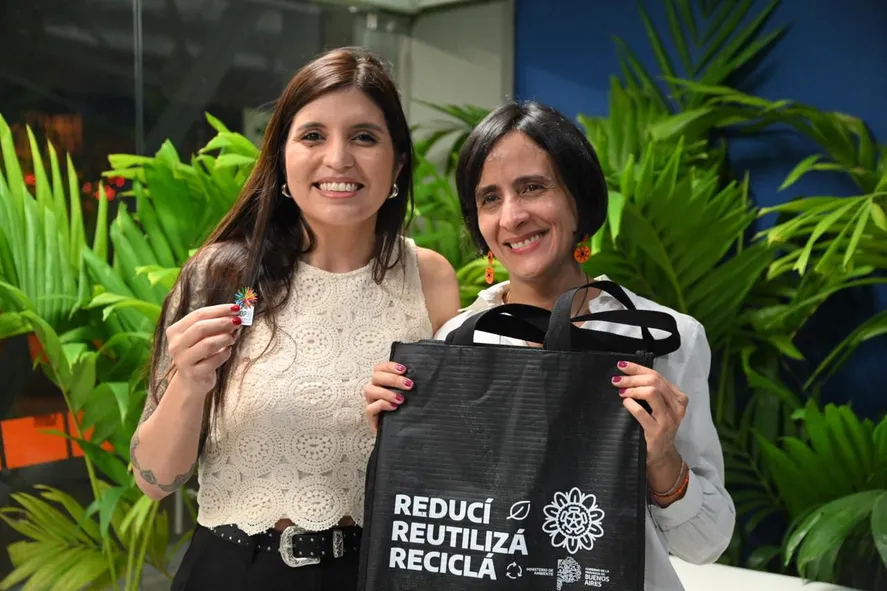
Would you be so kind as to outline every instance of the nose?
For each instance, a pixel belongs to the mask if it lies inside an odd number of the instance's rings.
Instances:
[[[501,212],[500,225],[505,229],[511,231],[517,230],[519,226],[529,219],[529,213],[525,208],[521,200],[511,195],[505,195]]]
[[[332,170],[341,171],[349,168],[353,166],[354,160],[351,151],[351,143],[345,138],[341,138],[331,137],[328,141],[326,146],[327,148],[324,155],[324,164]]]

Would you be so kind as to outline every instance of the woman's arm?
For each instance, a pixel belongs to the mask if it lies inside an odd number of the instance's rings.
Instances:
[[[457,315],[460,302],[459,288],[455,271],[445,257],[432,250],[424,248],[418,248],[418,264],[423,293],[434,333],[447,321]]]
[[[140,422],[131,440],[130,455],[136,482],[140,489],[152,499],[160,500],[186,483],[193,473],[197,460],[206,398],[216,384],[216,370],[231,357],[231,346],[236,341],[239,322],[237,307],[230,304],[203,307],[191,312],[176,322],[171,321],[179,306],[181,280],[170,296],[167,308],[163,341],[151,381],[155,391],[148,394]],[[198,300],[196,288],[190,301]],[[182,273],[192,272],[187,266]]]
[[[193,473],[196,466],[204,406],[205,394],[191,389],[180,381],[177,374],[170,380],[162,380],[158,386],[156,396],[159,402],[149,393],[142,417],[131,441],[130,452],[136,483],[145,494],[155,500],[160,500],[186,483]]]
[[[688,484],[684,496],[665,507],[651,505],[651,515],[657,526],[665,535],[670,553],[691,563],[700,564],[713,562],[725,551],[731,539],[735,523],[735,506],[724,484],[724,459],[721,445],[712,419],[708,381],[711,353],[703,327],[697,323],[695,331],[687,341],[688,353],[687,361],[679,375],[673,376],[674,383],[690,399],[686,413],[675,437],[674,445],[681,458],[690,467]]]

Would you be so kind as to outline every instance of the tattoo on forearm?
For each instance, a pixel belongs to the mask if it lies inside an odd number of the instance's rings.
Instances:
[[[157,487],[161,490],[168,493],[176,491],[188,481],[196,468],[197,462],[195,461],[187,471],[175,477],[170,484],[159,483],[156,476],[152,470],[142,468],[139,463],[136,456],[136,449],[140,443],[139,436],[139,430],[137,429],[133,437],[130,448],[130,457],[134,470],[148,483]]]
[[[150,418],[159,406],[159,401],[165,393],[169,385],[169,380],[165,378],[158,382],[155,394],[149,393],[141,419],[131,441],[130,450],[130,460],[135,471],[148,483],[167,493],[174,492],[186,483],[194,472],[197,462],[195,461],[187,471],[175,477],[171,483],[167,484],[159,483],[153,471],[141,467],[136,456],[136,450],[140,443],[140,437],[139,432],[142,424]]]
[[[169,380],[165,378],[159,381],[156,388],[156,392],[153,394],[149,392],[146,400],[144,411],[139,424],[144,423],[147,419],[151,417],[158,407],[160,399],[162,398],[169,386]]]
[[[170,493],[175,491],[182,487],[191,477],[197,464],[196,460],[187,471],[175,477],[172,483],[168,484],[157,484],[158,488],[165,492]]]

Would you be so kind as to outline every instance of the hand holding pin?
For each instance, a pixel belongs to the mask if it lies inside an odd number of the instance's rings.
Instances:
[[[258,298],[256,291],[249,287],[243,287],[235,294],[235,302],[240,308],[240,312],[239,316],[242,322],[241,326],[251,326],[253,321],[253,317],[256,303]]]

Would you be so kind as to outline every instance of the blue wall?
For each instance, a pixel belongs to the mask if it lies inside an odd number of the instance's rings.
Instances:
[[[764,64],[764,76],[754,87],[742,89],[773,100],[788,98],[823,109],[843,111],[863,118],[882,143],[887,142],[887,2],[880,0],[783,0],[770,21],[770,29],[790,25],[790,30]],[[607,115],[609,78],[620,71],[613,36],[623,39],[652,73],[658,71],[635,1],[516,0],[515,93],[518,99],[536,99],[561,109],[568,115]],[[729,157],[738,171],[750,170],[755,201],[766,207],[797,195],[854,195],[854,184],[831,174],[810,175],[782,195],[776,189],[797,162],[815,151],[816,147],[790,134],[762,139],[744,139],[731,142]],[[883,395],[887,381],[887,336],[870,341],[856,352],[854,359],[831,380],[824,395],[827,400],[842,402],[852,399],[857,410],[869,416],[887,411],[887,396]],[[862,319],[887,306],[887,289],[852,291],[832,298],[798,340],[815,345],[804,348],[812,362],[818,360]],[[661,1],[645,2],[658,30],[668,31]]]

